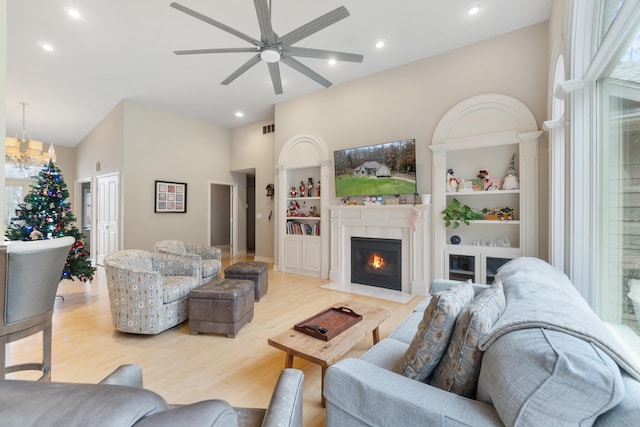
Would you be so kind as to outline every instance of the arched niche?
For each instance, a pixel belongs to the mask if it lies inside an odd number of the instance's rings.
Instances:
[[[465,250],[479,254],[476,258],[480,260],[486,258],[482,248],[470,248],[452,247],[447,240],[447,231],[440,213],[447,205],[447,195],[452,196],[457,193],[447,193],[446,184],[447,170],[454,157],[460,158],[463,154],[478,161],[478,167],[486,168],[500,176],[504,172],[495,172],[496,169],[506,171],[509,163],[496,164],[490,153],[498,147],[505,147],[501,154],[517,144],[517,167],[520,180],[518,195],[519,226],[517,234],[518,256],[538,256],[538,222],[537,218],[538,200],[538,140],[542,132],[538,127],[534,116],[527,106],[516,98],[501,94],[482,94],[465,99],[451,108],[440,120],[433,134],[432,143],[429,147],[432,151],[432,207],[433,265],[434,277],[446,277],[448,264],[447,253]],[[481,204],[485,203],[482,198],[476,198],[472,203]],[[465,179],[476,177],[471,175],[459,177]],[[472,154],[462,153],[466,150],[473,150]],[[482,223],[475,227],[483,227]]]
[[[326,190],[331,179],[331,160],[329,151],[324,140],[317,135],[307,133],[296,135],[287,140],[280,151],[276,168],[276,194],[278,202],[276,208],[277,225],[275,238],[277,259],[274,268],[283,271],[287,271],[324,278],[328,278],[329,262],[328,191],[322,191],[319,197],[320,225],[321,234],[319,240],[317,237],[306,239],[287,235],[287,207],[289,203],[289,188],[297,184],[290,178],[302,170],[311,170],[308,176],[316,176],[316,182],[320,181]],[[293,261],[299,258],[301,262]],[[299,247],[301,253],[297,253]]]

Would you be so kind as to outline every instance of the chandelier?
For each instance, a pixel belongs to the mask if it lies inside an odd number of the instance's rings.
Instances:
[[[31,135],[26,128],[25,119],[25,109],[28,104],[24,102],[19,102],[22,106],[22,127],[15,137],[5,137],[5,157],[6,161],[12,163],[19,171],[24,172],[33,167],[39,168],[48,163],[50,159],[54,161],[56,160],[55,152],[51,144],[48,151],[43,153],[43,142],[31,139]]]

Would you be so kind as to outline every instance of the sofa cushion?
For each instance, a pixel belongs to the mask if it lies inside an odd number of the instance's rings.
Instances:
[[[238,426],[238,418],[232,406],[227,402],[220,400],[206,400],[187,405],[176,406],[172,409],[147,416],[136,423],[134,427],[164,427],[183,426],[196,427],[200,426],[205,427],[233,427]]]
[[[163,303],[166,304],[176,301],[189,295],[190,290],[200,285],[197,277],[193,276],[163,276]]]
[[[500,337],[485,352],[478,384],[478,400],[493,404],[505,425],[532,426],[545,425],[562,426],[590,426],[598,416],[618,404],[623,397],[625,392],[619,367],[606,353],[592,343],[562,332],[540,328],[516,330]]]
[[[0,385],[0,422],[3,426],[97,426],[131,426],[144,417],[167,410],[169,407],[162,397],[151,391],[139,388],[114,385],[80,384],[24,381],[20,380],[1,380]]]
[[[462,396],[474,398],[482,359],[482,353],[478,348],[478,343],[487,334],[504,311],[505,307],[505,298],[501,282],[481,292],[471,303],[465,307],[457,318],[455,328],[446,352],[434,372],[432,384],[447,391],[453,392]]]
[[[404,355],[409,347],[408,343],[403,342],[390,338],[385,338],[369,349],[366,353],[362,355],[360,359],[395,373],[401,372],[401,366]]]
[[[640,383],[625,372],[621,372],[625,390],[625,395],[621,402],[611,409],[599,416],[596,423],[598,427],[609,427],[630,426],[640,424]]]
[[[207,278],[219,274],[221,270],[221,262],[216,259],[206,259],[202,261],[202,277]]]
[[[451,289],[437,293],[432,297],[420,323],[413,339],[403,359],[400,372],[407,377],[421,381],[426,380],[431,374],[445,352],[458,315],[464,307],[473,300],[473,286],[469,283],[462,283],[453,286]]]
[[[409,344],[410,344],[415,336],[419,326],[422,321],[424,316],[424,312],[413,312],[410,316],[405,319],[388,337]]]

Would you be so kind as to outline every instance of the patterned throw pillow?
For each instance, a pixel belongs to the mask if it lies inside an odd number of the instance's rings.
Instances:
[[[483,354],[477,347],[479,342],[488,333],[504,311],[506,303],[502,283],[497,283],[479,294],[475,299],[462,310],[457,319],[454,331],[449,343],[447,351],[433,373],[432,385],[451,392],[467,397],[474,398]]]
[[[469,283],[462,283],[453,286],[451,289],[434,294],[426,310],[413,339],[403,358],[401,366],[400,373],[407,377],[421,381],[426,381],[435,368],[445,352],[458,315],[466,305],[472,301],[474,296],[473,286]]]

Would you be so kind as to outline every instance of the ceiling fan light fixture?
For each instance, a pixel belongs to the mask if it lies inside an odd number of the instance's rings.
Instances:
[[[268,63],[275,63],[279,61],[281,57],[279,50],[274,47],[269,46],[265,46],[260,52],[260,58],[264,61]]]

